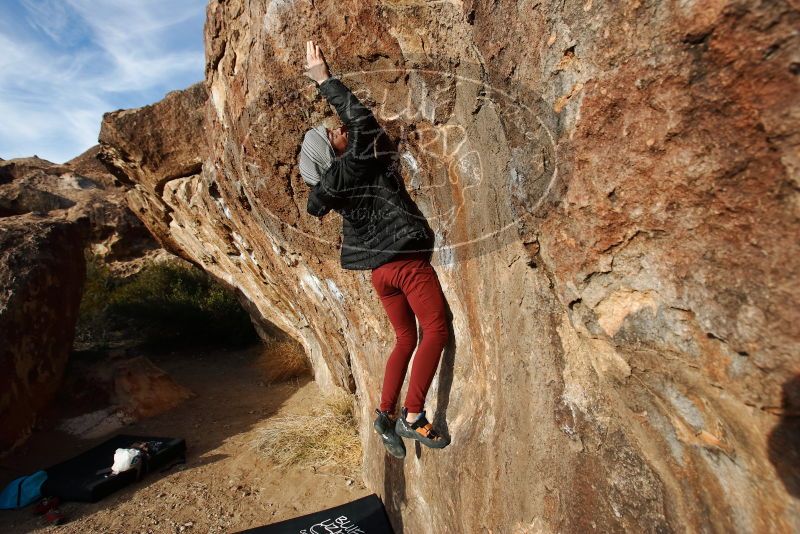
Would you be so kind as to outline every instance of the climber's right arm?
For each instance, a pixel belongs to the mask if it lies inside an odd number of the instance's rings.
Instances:
[[[306,42],[306,75],[314,81],[319,91],[335,109],[347,129],[348,140],[346,152],[333,163],[339,163],[345,173],[333,173],[347,179],[360,181],[369,170],[369,166],[376,160],[375,142],[382,130],[370,109],[364,105],[338,77],[331,75],[322,51],[312,40]],[[341,184],[327,183],[328,188],[334,195],[336,190],[340,191],[352,184]]]
[[[334,159],[315,188],[322,203],[334,208],[351,200],[354,194],[363,194],[363,187],[376,176],[375,166],[378,162],[375,151],[375,143],[381,129],[371,111],[359,101],[347,87],[337,78],[329,77],[319,85],[319,90],[337,110],[342,121],[348,126],[348,145],[344,154]]]

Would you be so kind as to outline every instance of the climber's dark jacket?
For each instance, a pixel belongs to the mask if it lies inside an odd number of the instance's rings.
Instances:
[[[318,89],[336,109],[348,132],[348,147],[343,155],[335,158],[318,183],[312,187],[308,197],[307,212],[320,218],[332,209],[341,214],[343,238],[341,250],[341,266],[346,269],[357,270],[374,269],[406,251],[420,248],[431,241],[430,229],[409,199],[402,183],[390,169],[389,158],[382,157],[377,147],[378,135],[385,134],[370,110],[337,78],[331,77],[319,84]]]

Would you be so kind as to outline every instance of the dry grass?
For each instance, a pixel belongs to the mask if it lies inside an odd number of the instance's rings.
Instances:
[[[274,340],[267,343],[260,364],[269,383],[273,383],[285,381],[291,378],[307,375],[311,370],[308,359],[301,345],[292,339],[285,340]]]
[[[352,408],[353,396],[342,393],[326,398],[321,406],[314,409],[310,415],[295,415],[271,419],[264,428],[260,430],[255,444],[257,448],[278,465],[284,467],[293,465],[311,467],[339,474],[354,480],[360,480],[360,474],[362,449]]]

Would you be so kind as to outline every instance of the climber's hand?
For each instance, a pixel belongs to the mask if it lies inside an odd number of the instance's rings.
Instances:
[[[316,45],[313,41],[309,40],[306,44],[306,63],[305,68],[307,69],[304,74],[315,81],[320,84],[331,76],[319,45]]]

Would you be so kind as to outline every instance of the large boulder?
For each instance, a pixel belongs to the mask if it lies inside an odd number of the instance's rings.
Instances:
[[[128,196],[135,211],[165,246],[239,288],[255,318],[269,320],[303,343],[322,389],[345,388],[356,392],[365,447],[364,479],[383,498],[398,532],[787,531],[800,529],[797,482],[795,407],[800,341],[798,182],[800,130],[797,13],[787,2],[582,3],[361,1],[211,0],[206,14],[206,83],[171,95],[155,106],[105,115],[101,136],[103,158],[135,186]],[[371,285],[369,272],[342,271],[337,256],[340,222],[334,213],[320,221],[305,214],[307,192],[295,164],[303,132],[331,114],[311,83],[302,77],[304,41],[318,38],[335,72],[367,102],[398,145],[395,157],[411,195],[437,234],[434,260],[452,315],[453,336],[428,397],[427,411],[454,439],[444,451],[412,450],[403,464],[388,458],[370,425],[394,335]]]
[[[0,421],[0,454],[23,442],[35,424],[37,415],[54,396],[60,384],[72,345],[85,276],[84,244],[89,230],[88,219],[75,222],[29,215],[0,218],[0,338]]]
[[[142,267],[144,257],[160,257],[164,254],[142,223],[128,208],[125,194],[126,190],[96,157],[100,148],[95,147],[62,166],[36,157],[0,161],[0,371],[0,413],[3,423],[0,435],[0,454],[23,442],[35,424],[37,415],[47,404],[59,386],[72,346],[85,275],[84,253],[87,248],[105,260],[112,269],[125,273],[134,272]]]

